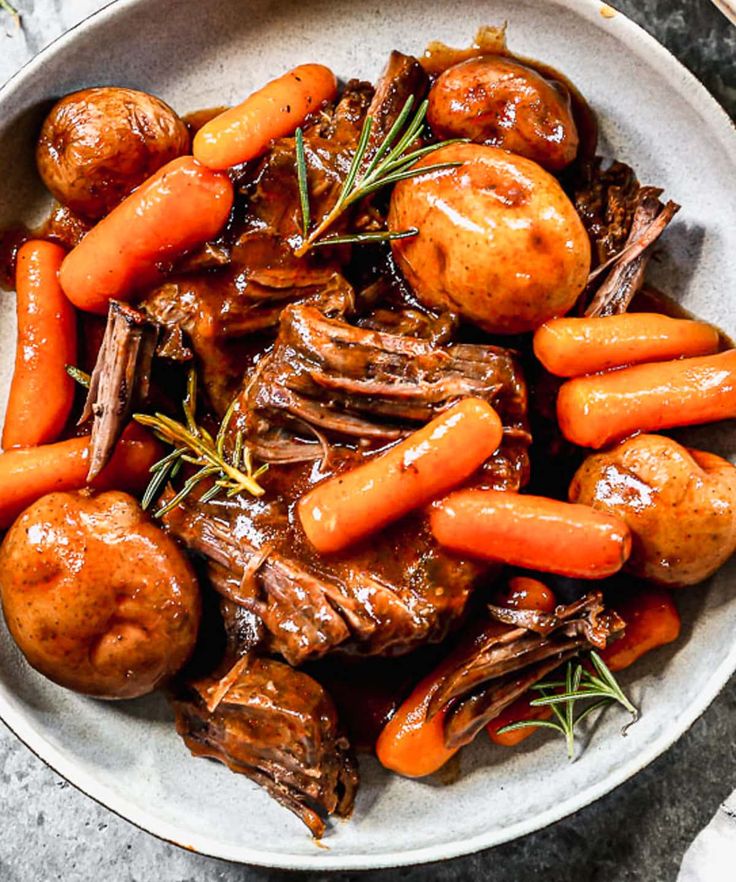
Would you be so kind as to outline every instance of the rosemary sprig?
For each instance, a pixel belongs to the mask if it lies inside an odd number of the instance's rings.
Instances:
[[[371,233],[360,233],[324,238],[324,233],[350,206],[379,189],[417,175],[458,166],[459,162],[435,163],[418,169],[413,167],[418,160],[444,146],[464,141],[459,139],[440,142],[407,152],[422,132],[428,105],[427,99],[422,102],[413,117],[409,120],[415,96],[409,96],[396,120],[370,160],[366,164],[366,157],[374,122],[371,116],[366,117],[344,182],[335,204],[323,218],[313,226],[310,211],[306,159],[302,129],[296,131],[296,164],[302,219],[302,241],[295,249],[296,256],[304,256],[311,248],[322,245],[388,241],[416,235],[418,231],[415,227],[402,231],[379,231]]]
[[[201,481],[210,478],[214,479],[213,484],[199,499],[204,503],[223,493],[230,498],[244,491],[258,497],[265,492],[257,479],[269,468],[266,464],[254,469],[250,449],[245,442],[242,431],[236,434],[232,451],[227,452],[225,448],[226,435],[233,413],[233,405],[227,410],[215,437],[196,422],[196,373],[190,370],[183,407],[185,423],[179,422],[163,414],[134,414],[134,419],[142,425],[149,427],[159,439],[175,448],[151,467],[152,477],[142,499],[142,508],[148,508],[167,482],[176,478],[184,463],[199,466],[169,502],[156,511],[156,517],[161,517],[173,509],[194,490]]]
[[[531,707],[550,707],[555,718],[551,720],[526,720],[511,724],[498,730],[500,734],[530,727],[551,729],[560,733],[566,740],[568,759],[573,760],[574,754],[575,728],[592,713],[612,703],[619,703],[631,714],[632,719],[622,730],[622,735],[639,717],[639,711],[626,696],[602,658],[594,651],[590,651],[590,658],[596,673],[592,673],[581,664],[574,666],[571,661],[567,663],[564,680],[542,682],[531,687],[541,695],[529,702]],[[595,699],[576,716],[575,707],[576,702]]]

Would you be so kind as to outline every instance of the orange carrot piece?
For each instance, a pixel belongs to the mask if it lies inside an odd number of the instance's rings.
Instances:
[[[80,489],[86,486],[86,477],[89,465],[89,437],[85,436],[31,448],[16,449],[0,454],[0,530],[9,527],[25,508],[49,492]],[[137,493],[144,489],[150,479],[150,468],[160,456],[160,447],[153,437],[135,424],[127,427],[117,444],[111,460],[91,485],[99,490],[116,489]]]
[[[430,721],[426,719],[427,709],[432,698],[441,684],[446,665],[442,665],[419,683],[382,730],[376,742],[376,754],[383,767],[407,777],[422,777],[437,772],[460,748],[449,749],[445,746],[444,737],[445,709],[437,712]]]
[[[537,358],[550,373],[563,377],[575,377],[629,365],[712,354],[718,351],[720,343],[719,332],[706,322],[673,318],[656,313],[625,313],[612,316],[584,318],[558,318],[547,322],[534,333],[534,351]]]
[[[493,599],[496,605],[512,609],[538,610],[544,612],[550,613],[554,611],[557,605],[557,600],[553,592],[544,583],[537,579],[525,576],[518,576],[510,579],[506,587],[497,591]]]
[[[17,304],[17,345],[15,363],[2,436],[3,449],[32,446],[54,441],[63,429],[73,404],[74,382],[65,371],[65,366],[76,362],[76,318],[73,309],[59,285],[58,272],[66,253],[59,245],[40,240],[30,240],[20,247],[17,255],[16,278]]]
[[[630,553],[631,537],[628,527],[619,518],[598,512],[589,507],[540,497],[493,490],[460,490],[435,505],[430,514],[431,529],[438,542],[456,552],[490,560],[497,560],[530,569],[587,579],[605,578],[620,570]]]
[[[611,671],[619,671],[628,667],[649,651],[672,642],[678,638],[681,627],[681,619],[670,593],[664,589],[647,586],[614,601],[611,605],[624,621],[626,626],[623,636],[609,644],[600,654]]]
[[[680,426],[704,423],[736,417],[736,349],[713,355],[630,367],[603,374],[572,379],[562,385],[557,399],[557,415],[560,428],[567,439],[576,445],[597,449],[639,431],[648,432]]]
[[[273,140],[293,133],[311,113],[316,112],[322,104],[333,99],[337,91],[337,79],[330,69],[320,64],[304,64],[269,82],[238,105],[223,112],[205,124],[196,134],[193,143],[193,154],[198,161],[212,169],[223,170],[255,158],[264,153]]]
[[[438,416],[405,440],[353,470],[320,483],[299,501],[298,512],[303,529],[313,546],[321,553],[337,551],[380,529],[456,486],[472,474],[498,447],[502,439],[503,427],[494,409],[485,400],[467,398]]]
[[[100,221],[66,257],[60,270],[60,283],[66,295],[80,309],[101,314],[106,313],[109,299],[128,301],[139,291],[162,277],[162,268],[193,248],[216,236],[228,219],[234,197],[233,185],[227,176],[204,167],[188,155],[167,163]]]
[[[552,708],[548,706],[533,706],[529,703],[536,697],[535,693],[527,693],[521,696],[508,706],[495,718],[487,724],[486,731],[493,742],[501,746],[514,747],[538,731],[537,727],[533,726],[525,727],[502,733],[498,731],[504,727],[528,720],[547,720],[553,716]]]

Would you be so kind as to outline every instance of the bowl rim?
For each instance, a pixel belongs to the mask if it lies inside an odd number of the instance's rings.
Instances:
[[[542,812],[502,829],[476,835],[467,839],[378,854],[331,854],[328,850],[315,848],[315,855],[267,851],[247,846],[227,846],[200,835],[190,836],[183,842],[175,824],[165,821],[103,784],[78,764],[75,758],[38,733],[18,706],[11,691],[0,683],[0,720],[38,758],[77,789],[114,814],[159,839],[195,853],[239,863],[290,870],[365,870],[412,865],[450,859],[499,845],[539,830],[589,805],[622,784],[666,751],[702,714],[736,671],[736,646],[736,642],[702,687],[698,699],[673,719],[671,725],[648,744],[644,750],[606,777]],[[729,160],[736,166],[736,126],[725,110],[698,79],[654,37],[620,11],[599,0],[544,0],[585,18],[600,28],[612,28],[618,37],[626,40],[629,50],[649,62],[658,61],[669,74],[670,88],[708,120],[710,133],[716,134]],[[125,15],[128,11],[145,4],[148,0],[111,0],[50,43],[24,65],[0,87],[0,108],[26,80],[41,68],[49,56],[65,51],[81,33]]]

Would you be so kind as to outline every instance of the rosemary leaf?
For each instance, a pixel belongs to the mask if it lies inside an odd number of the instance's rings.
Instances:
[[[310,223],[310,209],[308,185],[306,159],[303,136],[303,131],[300,126],[297,130],[295,135],[297,172],[302,220],[302,234],[305,241],[308,235]]]
[[[7,0],[0,0],[0,9],[6,12],[14,21],[17,28],[21,28],[21,16],[17,9]]]
[[[417,228],[413,227],[403,231],[381,231],[329,236],[319,241],[315,242],[313,247],[320,247],[343,244],[362,244],[396,240],[416,236],[419,232]]]
[[[458,167],[462,163],[456,162],[446,162],[429,165],[418,168],[412,168],[397,172],[390,175],[373,184],[366,186],[363,191],[363,195],[367,195],[385,186],[393,184],[403,180],[429,173],[429,172]]]
[[[407,99],[402,109],[394,123],[382,142],[377,149],[374,156],[366,168],[364,174],[365,179],[370,178],[376,167],[386,154],[391,148],[406,122],[414,102],[414,96],[410,95]]]
[[[91,378],[90,374],[71,364],[66,364],[65,369],[66,373],[74,380],[85,388],[89,388]],[[0,0],[1,4],[3,0]]]

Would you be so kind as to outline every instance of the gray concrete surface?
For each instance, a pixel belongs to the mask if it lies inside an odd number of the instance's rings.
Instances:
[[[736,785],[736,677],[703,716],[670,751],[628,783],[590,807],[542,831],[496,849],[441,864],[366,874],[342,873],[331,875],[332,882],[358,879],[397,882],[484,880],[491,882],[522,882],[533,879],[557,882],[666,882],[674,881],[684,850]],[[94,803],[48,769],[0,725],[0,882],[90,882],[103,879],[115,882],[272,882],[298,876],[308,882],[326,878],[325,874],[292,874],[237,866],[191,854],[157,840]],[[616,0],[612,3],[648,29],[704,82],[732,115],[736,115],[736,31],[707,0]],[[22,32],[4,17],[0,17],[0,83],[8,78],[21,64],[61,32],[105,3],[100,0],[13,0],[24,18]],[[736,880],[736,843],[733,874]]]

